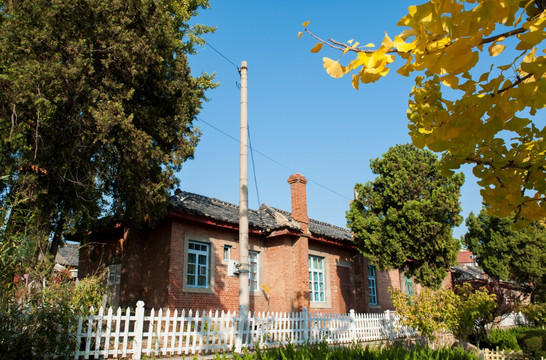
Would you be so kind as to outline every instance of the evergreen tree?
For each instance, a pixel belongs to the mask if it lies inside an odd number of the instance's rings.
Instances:
[[[472,212],[466,220],[468,231],[464,237],[464,243],[477,257],[477,262],[484,271],[496,280],[511,281],[520,285],[521,290],[534,296],[536,300],[546,300],[546,258],[546,227],[541,223],[533,223],[521,229],[514,229],[514,217],[502,218],[490,215],[485,206],[476,217]]]
[[[417,149],[414,145],[398,145],[390,148],[380,159],[372,160],[370,166],[374,174],[378,175],[374,181],[355,185],[356,197],[346,215],[349,228],[353,231],[355,242],[360,251],[375,265],[382,270],[399,269],[415,276],[416,282],[435,288],[439,287],[446,275],[446,269],[456,261],[459,244],[452,236],[452,228],[461,224],[459,197],[464,178],[464,174],[456,174],[450,177],[443,176],[438,169],[436,156],[429,151]]]
[[[105,213],[115,215],[118,219],[139,224],[153,223],[165,210],[165,200],[177,181],[174,175],[184,161],[192,157],[200,133],[192,124],[204,98],[204,90],[212,85],[210,76],[192,77],[185,54],[194,52],[195,35],[213,30],[204,26],[188,27],[187,22],[199,8],[208,8],[208,0],[128,0],[35,0],[31,1],[3,1],[0,5],[0,192],[3,206],[11,199],[25,199],[22,203],[32,216],[36,228],[43,237],[52,239],[50,251],[54,255],[66,232],[87,229],[92,221]]]

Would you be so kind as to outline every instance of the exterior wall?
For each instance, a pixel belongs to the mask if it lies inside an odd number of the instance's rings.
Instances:
[[[100,239],[93,235],[89,240],[89,242],[81,246],[80,245],[79,254],[78,277],[80,279],[88,276],[101,274],[105,269],[106,266],[121,262],[121,243],[123,239],[123,233],[121,229],[117,229],[106,234],[100,234]]]
[[[142,298],[147,306],[157,308],[164,307],[168,300],[168,279],[170,256],[171,222],[161,222],[153,231],[148,231],[144,234],[144,242],[141,244],[142,248],[137,250],[140,256],[142,267],[141,285],[142,289]]]
[[[263,282],[270,291],[264,298],[263,308],[258,306],[255,309],[259,311],[292,311],[295,307],[296,292],[294,286],[294,264],[291,257],[293,239],[288,236],[282,236],[267,240],[267,246],[265,252]]]
[[[352,309],[359,311],[364,311],[363,303],[356,296],[356,281],[360,282],[362,274],[358,268],[360,269],[357,252],[339,246],[331,245],[313,241],[309,245],[309,254],[322,257],[324,258],[325,269],[326,301],[323,303],[310,302],[310,312],[333,313],[345,313]],[[304,265],[308,274],[307,261]],[[309,291],[309,285],[306,290]]]

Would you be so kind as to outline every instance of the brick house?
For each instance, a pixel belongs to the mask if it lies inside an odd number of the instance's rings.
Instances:
[[[144,300],[147,307],[179,309],[215,309],[234,310],[238,308],[238,278],[233,272],[233,266],[239,255],[238,240],[238,206],[212,198],[178,190],[171,200],[170,211],[155,228],[140,230],[116,225],[93,233],[89,243],[80,250],[80,277],[108,269],[109,296],[113,305],[134,306],[137,300]],[[307,180],[300,174],[289,176],[292,204],[291,213],[263,205],[257,210],[249,210],[250,311],[297,311],[306,306],[310,311],[344,313],[352,309],[359,312],[381,312],[392,308],[388,288],[403,288],[414,292],[412,280],[401,277],[398,271],[379,272],[357,251],[349,230],[311,219],[307,216],[306,187]]]

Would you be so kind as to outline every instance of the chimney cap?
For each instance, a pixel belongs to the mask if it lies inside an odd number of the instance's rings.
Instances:
[[[292,183],[300,182],[304,184],[308,183],[307,182],[306,178],[302,175],[298,173],[291,175],[287,180],[289,184],[294,184]]]

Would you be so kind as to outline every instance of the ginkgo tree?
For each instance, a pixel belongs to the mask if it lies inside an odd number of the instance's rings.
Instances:
[[[546,61],[544,45],[546,21],[545,0],[430,0],[421,5],[410,6],[407,14],[396,24],[405,29],[393,38],[386,34],[379,47],[372,43],[361,45],[355,41],[341,42],[332,39],[324,40],[310,31],[306,21],[300,36],[306,32],[318,41],[311,51],[318,52],[325,46],[339,50],[339,60],[323,57],[323,65],[328,74],[335,78],[352,74],[352,86],[358,90],[360,84],[372,83],[387,75],[397,61],[397,72],[404,76],[415,75],[415,85],[410,93],[408,116],[410,134],[414,145],[442,153],[440,165],[445,173],[451,173],[465,164],[472,164],[484,200],[492,214],[503,217],[513,213],[526,222],[540,220],[546,216],[546,160],[545,123],[538,119],[543,118],[546,101]],[[343,63],[342,56],[354,54],[349,62]]]

